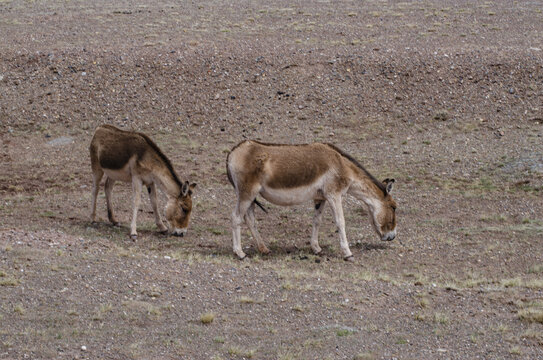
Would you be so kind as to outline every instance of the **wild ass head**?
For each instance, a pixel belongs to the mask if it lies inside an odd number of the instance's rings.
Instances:
[[[396,180],[387,178],[383,181],[384,187],[383,197],[381,201],[375,202],[372,207],[372,221],[375,229],[383,241],[390,241],[394,239],[396,235],[396,218],[395,213],[396,207],[396,203],[389,193],[392,191],[394,181]]]
[[[166,205],[166,217],[171,227],[173,235],[182,236],[187,232],[188,225],[192,208],[192,201],[191,197],[196,184],[194,183],[189,185],[187,180],[182,186],[180,194],[177,198],[173,197],[169,199]]]

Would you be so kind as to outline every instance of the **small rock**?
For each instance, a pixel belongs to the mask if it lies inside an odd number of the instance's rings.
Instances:
[[[87,347],[83,345],[82,347],[81,345],[81,350],[84,351],[88,350],[87,349]]]
[[[511,94],[514,94],[515,93],[515,89],[513,88],[511,88],[507,91]]]
[[[48,142],[47,141],[47,145],[54,146],[59,146],[66,145],[70,144],[74,142],[74,139],[70,137],[64,137],[64,136],[52,140]]]
[[[81,74],[82,76],[86,76],[88,74],[86,72],[82,72]]]

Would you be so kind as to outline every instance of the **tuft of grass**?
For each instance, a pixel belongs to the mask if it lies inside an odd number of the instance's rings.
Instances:
[[[287,281],[283,283],[282,288],[286,290],[291,290],[293,288],[293,284],[289,281]]]
[[[364,352],[366,353],[360,353],[354,356],[354,360],[375,360],[376,358],[377,357],[373,354],[369,352]]]
[[[0,286],[16,286],[19,284],[18,280],[10,277],[1,277],[0,280]]]
[[[543,272],[543,264],[535,264],[537,265],[533,265],[528,269],[528,273],[538,274]]]
[[[420,313],[416,313],[414,316],[414,319],[417,321],[421,321],[421,322],[426,320],[426,318],[424,314]]]
[[[19,304],[15,306],[13,310],[16,313],[20,315],[24,315],[26,311],[22,305],[20,304]]]
[[[226,340],[225,339],[225,338],[221,336],[218,336],[213,339],[214,344],[215,343],[222,344],[224,344]]]
[[[543,302],[535,302],[528,304],[523,308],[518,311],[518,316],[521,320],[532,323],[538,323],[543,324]]]
[[[500,282],[501,285],[506,288],[517,287],[521,286],[522,282],[522,281],[520,278],[516,277],[517,278],[506,279],[502,279]]]
[[[215,314],[213,313],[205,313],[201,315],[200,320],[203,324],[209,324],[213,322],[215,318]]]
[[[257,351],[253,349],[251,350],[247,350],[242,348],[238,346],[231,346],[228,350],[229,355],[233,356],[237,356],[251,359],[255,356],[256,352]]]
[[[449,119],[450,117],[450,115],[448,111],[444,109],[443,109],[436,111],[433,116],[434,120],[445,121]]]
[[[446,314],[440,313],[435,313],[434,316],[434,322],[445,325],[449,323],[449,318]]]
[[[511,355],[521,355],[522,353],[519,346],[514,346],[509,350],[511,351],[509,351]]]
[[[239,300],[241,304],[242,303],[249,304],[255,303],[255,300],[253,298],[245,296],[241,296]]]
[[[349,336],[355,333],[355,331],[351,329],[343,328],[341,328],[336,330],[336,335],[339,337]]]

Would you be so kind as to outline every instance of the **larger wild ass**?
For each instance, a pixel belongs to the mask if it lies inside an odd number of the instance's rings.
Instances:
[[[172,234],[182,236],[186,233],[192,207],[191,195],[196,184],[181,183],[169,160],[149,137],[142,133],[121,130],[111,125],[102,125],[96,129],[90,145],[90,153],[93,178],[91,219],[94,223],[96,216],[96,201],[100,182],[104,174],[106,175],[105,190],[109,222],[118,225],[112,210],[111,201],[111,193],[115,181],[131,182],[133,191],[133,210],[130,235],[133,240],[137,240],[136,221],[141,198],[142,184],[147,187],[155,217],[156,225],[161,232],[167,233],[168,229],[163,223],[157,206],[156,185],[166,193],[168,199],[165,210],[167,219],[172,229]]]
[[[363,201],[369,209],[374,228],[382,240],[389,241],[396,237],[396,221],[395,214],[396,204],[390,194],[394,180],[389,178],[380,183],[353,158],[333,145],[320,143],[293,145],[266,144],[255,141],[244,141],[234,147],[227,157],[227,175],[237,194],[237,203],[232,215],[233,239],[233,250],[241,260],[246,256],[241,247],[241,225],[244,219],[257,243],[258,249],[262,254],[269,252],[256,227],[254,213],[257,194],[277,205],[290,206],[313,200],[315,205],[312,234],[310,243],[315,254],[321,253],[321,249],[318,243],[318,232],[324,205],[329,202],[339,231],[340,243],[345,260],[352,260],[352,255],[347,242],[342,204],[342,197],[347,193]]]

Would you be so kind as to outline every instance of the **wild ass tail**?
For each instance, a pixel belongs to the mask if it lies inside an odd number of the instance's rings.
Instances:
[[[229,158],[232,151],[230,151],[227,156],[226,163],[227,177],[232,186],[235,187],[230,170],[229,163]],[[262,203],[260,203],[255,197],[255,200],[253,202],[267,214],[268,212],[266,208],[264,207]]]

